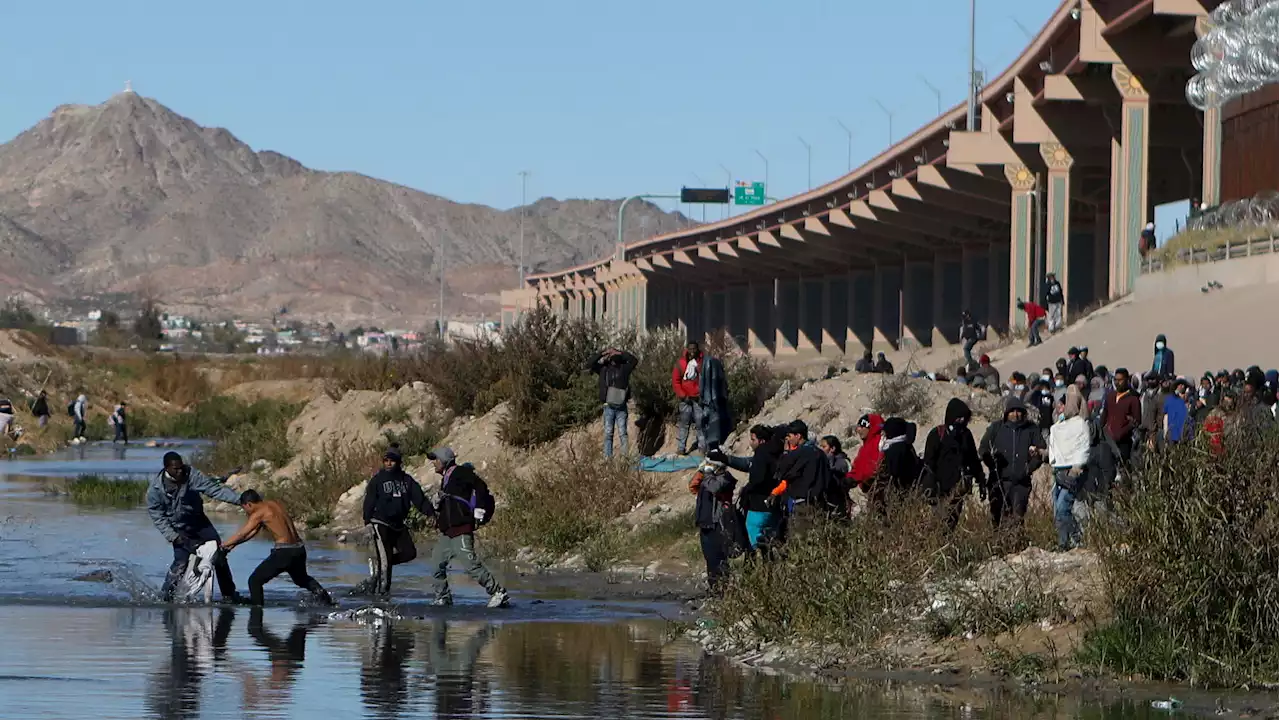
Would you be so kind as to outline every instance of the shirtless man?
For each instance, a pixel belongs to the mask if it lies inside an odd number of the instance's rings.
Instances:
[[[286,571],[295,585],[309,590],[317,600],[329,605],[334,604],[328,592],[313,578],[308,575],[306,569],[306,551],[290,517],[281,503],[274,500],[264,500],[256,490],[250,489],[241,494],[240,503],[248,516],[245,525],[221,546],[224,552],[230,552],[234,547],[251,539],[264,527],[275,537],[276,543],[267,558],[254,570],[249,579],[251,604],[257,606],[264,605],[263,590],[265,583]]]

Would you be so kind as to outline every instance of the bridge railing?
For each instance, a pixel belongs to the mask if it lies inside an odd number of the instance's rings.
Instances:
[[[1141,274],[1163,271],[1168,266],[1211,263],[1269,253],[1280,253],[1280,237],[1272,235],[1251,238],[1243,240],[1229,240],[1223,245],[1212,249],[1188,248],[1178,250],[1171,261],[1163,255],[1154,255],[1142,260]]]

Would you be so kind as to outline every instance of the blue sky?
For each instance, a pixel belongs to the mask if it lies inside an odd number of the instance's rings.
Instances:
[[[888,123],[875,98],[894,111],[894,136],[901,137],[936,115],[936,98],[920,76],[942,90],[945,107],[961,100],[967,61],[967,7],[963,0],[761,0],[633,3],[569,0],[506,2],[227,0],[215,3],[67,0],[16,4],[5,9],[4,71],[0,75],[0,138],[7,140],[64,103],[101,103],[131,79],[136,90],[205,125],[224,126],[251,146],[285,153],[316,169],[357,171],[464,202],[510,207],[520,203],[520,170],[530,170],[529,197],[616,197],[645,192],[678,192],[680,185],[725,185],[725,165],[737,180],[763,180],[758,150],[769,158],[770,196],[785,197],[807,189],[804,138],[813,148],[813,183],[818,185],[846,171],[847,137],[834,118],[853,129],[853,165],[887,146]],[[991,75],[1002,70],[1029,42],[1020,25],[1036,33],[1059,3],[1055,0],[978,0],[978,57]]]

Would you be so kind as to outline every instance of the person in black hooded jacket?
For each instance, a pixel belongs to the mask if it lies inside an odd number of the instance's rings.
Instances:
[[[379,595],[389,595],[393,566],[413,560],[417,556],[411,533],[404,525],[413,507],[428,517],[434,514],[434,509],[417,481],[402,469],[402,456],[394,445],[384,453],[382,468],[367,483],[363,505],[363,521],[372,534],[373,555],[370,559],[371,577],[352,590],[352,594],[372,593]]]
[[[990,425],[979,446],[979,454],[994,476],[988,487],[993,523],[998,526],[1005,515],[1011,514],[1018,524],[1026,514],[1031,492],[1031,475],[1042,463],[1046,444],[1040,429],[1029,420],[1025,405],[1015,394],[1006,398],[1003,420]]]
[[[973,413],[968,405],[958,398],[952,398],[946,407],[943,424],[936,427],[927,437],[922,461],[925,471],[922,475],[922,488],[932,504],[940,510],[945,507],[947,526],[954,531],[962,512],[964,499],[970,493],[972,478],[982,478],[982,467],[974,438],[968,426]]]
[[[917,488],[921,467],[919,458],[914,448],[914,442],[916,438],[916,426],[900,417],[892,417],[884,421],[881,443],[882,455],[880,470],[888,486],[900,494]]]

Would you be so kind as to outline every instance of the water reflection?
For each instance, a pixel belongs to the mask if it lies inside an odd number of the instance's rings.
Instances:
[[[0,652],[0,715],[9,718],[77,717],[170,719],[335,717],[348,718],[705,718],[717,720],[772,720],[776,718],[903,720],[1026,718],[1121,720],[1167,717],[1141,699],[1113,702],[972,688],[945,688],[889,682],[861,682],[836,686],[745,671],[682,642],[666,642],[663,623],[650,621],[591,623],[545,622],[491,623],[482,618],[440,618],[372,627],[334,622],[285,610],[166,609],[0,606],[0,626],[6,629]]]
[[[199,718],[201,713],[201,687],[203,680],[213,674],[218,663],[227,660],[227,646],[235,613],[228,609],[182,609],[165,611],[163,615],[163,624],[169,639],[168,656],[151,676],[149,691],[146,697],[148,709],[153,716],[168,719]]]

